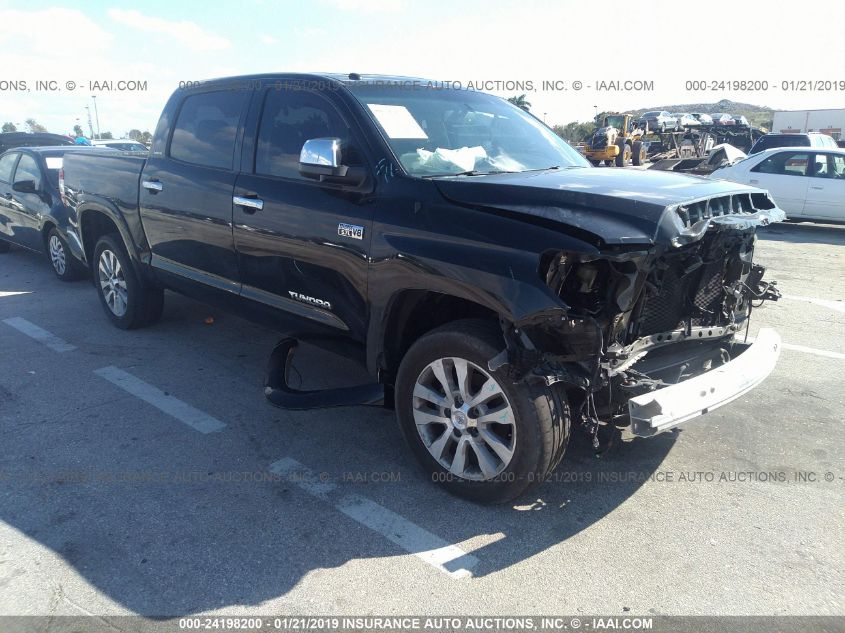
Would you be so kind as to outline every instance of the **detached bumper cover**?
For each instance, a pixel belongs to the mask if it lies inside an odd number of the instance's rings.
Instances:
[[[674,385],[631,398],[628,404],[632,430],[635,435],[649,436],[669,429],[724,405],[743,395],[761,383],[773,370],[780,354],[781,339],[775,330],[764,328],[759,333],[754,343],[734,359],[717,368]]]

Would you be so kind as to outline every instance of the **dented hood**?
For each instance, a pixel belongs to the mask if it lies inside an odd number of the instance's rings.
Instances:
[[[687,229],[677,218],[676,207],[720,196],[757,193],[767,195],[762,190],[735,183],[667,172],[585,167],[520,173],[449,177],[435,180],[437,187],[446,198],[458,204],[528,215],[553,221],[595,235],[604,244],[644,244],[669,243]]]

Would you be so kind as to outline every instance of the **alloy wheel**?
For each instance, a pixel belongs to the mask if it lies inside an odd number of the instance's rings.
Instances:
[[[481,481],[493,479],[505,470],[513,458],[516,442],[516,425],[513,408],[499,383],[486,371],[471,361],[455,357],[436,359],[424,368],[416,380],[413,395],[413,415],[417,431],[427,449],[439,464],[453,475],[464,479]]]
[[[102,251],[98,264],[98,273],[101,290],[106,303],[112,313],[117,317],[121,317],[126,313],[128,302],[128,294],[125,276],[121,265],[115,253],[107,249]]]
[[[58,236],[54,234],[50,237],[49,244],[49,255],[53,266],[57,274],[64,275],[67,268],[67,263],[65,250],[61,241]]]

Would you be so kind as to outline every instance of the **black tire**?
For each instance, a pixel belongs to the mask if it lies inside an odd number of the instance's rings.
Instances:
[[[617,147],[619,148],[619,152],[615,158],[615,165],[618,167],[623,167],[627,166],[628,160],[628,154],[630,150],[629,146],[626,144],[625,140],[620,138],[617,142]]]
[[[420,338],[409,350],[403,359],[398,373],[395,392],[397,419],[402,433],[412,452],[430,479],[457,496],[476,502],[487,503],[503,503],[518,497],[547,478],[563,457],[570,433],[570,414],[564,393],[541,384],[513,383],[502,369],[491,373],[487,367],[488,361],[502,350],[504,343],[498,324],[479,320],[464,320],[451,323],[436,329]],[[417,428],[414,415],[414,405],[427,400],[413,396],[418,381],[423,379],[431,363],[447,358],[461,358],[480,368],[497,383],[505,397],[504,406],[510,406],[513,420],[512,455],[507,463],[499,459],[501,471],[492,478],[479,480],[454,475],[431,454]],[[459,443],[452,421],[432,444],[449,434],[447,442]],[[480,465],[477,448],[465,448],[468,460]]]
[[[0,239],[0,253],[6,253],[10,251],[10,244],[4,240]]]
[[[160,318],[163,307],[163,289],[143,284],[138,278],[119,234],[114,233],[102,236],[96,244],[92,265],[93,278],[102,306],[113,324],[122,329],[136,329],[152,324]],[[113,280],[124,292],[115,292],[111,294],[121,294],[120,305],[125,306],[124,310],[116,310],[111,306],[104,287],[105,279]],[[107,276],[100,269],[104,257],[113,263],[115,258],[120,268],[112,266],[111,271],[119,270],[118,275]],[[104,271],[108,272],[109,267],[105,266]]]
[[[632,162],[634,166],[641,166],[645,161],[645,150],[642,141],[634,141],[632,144]]]
[[[59,279],[66,282],[81,279],[85,273],[85,269],[81,263],[72,254],[65,239],[61,235],[56,228],[52,228],[47,235],[45,242],[45,246],[47,258],[54,273]]]
[[[600,160],[588,159],[591,164],[595,167],[596,167],[600,166],[601,162]]]

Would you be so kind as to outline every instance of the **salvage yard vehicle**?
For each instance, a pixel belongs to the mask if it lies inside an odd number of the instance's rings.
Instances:
[[[679,123],[676,117],[671,114],[667,111],[649,111],[641,115],[637,121],[637,125],[642,128],[652,132],[663,133],[669,130],[679,131]]]
[[[425,89],[426,80],[352,75],[263,75],[208,81],[172,94],[157,125],[149,157],[74,153],[66,158],[64,192],[78,216],[84,252],[106,315],[118,328],[140,328],[160,318],[164,287],[222,305],[286,333],[271,357],[266,394],[273,403],[292,408],[370,403],[379,398],[395,408],[400,429],[422,467],[447,490],[474,501],[510,501],[547,477],[563,457],[573,422],[585,429],[597,447],[602,433],[621,429],[649,437],[724,405],[758,385],[774,368],[780,349],[778,334],[763,328],[750,346],[733,336],[747,326],[752,303],[779,297],[752,259],[756,228],[785,217],[764,190],[668,173],[596,169],[538,119],[498,97],[462,89]],[[362,387],[296,392],[286,380],[298,340],[307,340],[361,359],[377,382]]]
[[[10,149],[18,147],[62,146],[72,146],[75,142],[69,137],[57,134],[42,132],[31,133],[25,132],[4,132],[0,134],[0,154]]]
[[[76,220],[65,205],[59,191],[61,170],[63,159],[68,153],[89,151],[93,148],[74,146],[21,148],[10,150],[0,155],[0,252],[8,252],[10,243],[47,255],[54,273],[60,280],[67,281],[81,278],[85,273],[81,241],[76,231]]]
[[[714,171],[710,178],[749,184],[767,189],[779,206],[793,219],[845,221],[845,150],[790,147],[765,150],[736,163]]]
[[[598,165],[603,162],[608,165],[613,164],[620,167],[626,166],[632,162],[637,167],[645,162],[646,152],[642,137],[645,131],[638,127],[632,114],[609,114],[604,116],[599,127],[588,140],[585,144],[584,149],[585,156],[594,165]]]
[[[834,139],[830,136],[826,134],[814,133],[769,133],[758,139],[751,148],[748,153],[749,155],[758,153],[766,149],[792,147],[835,148],[839,147]]]

